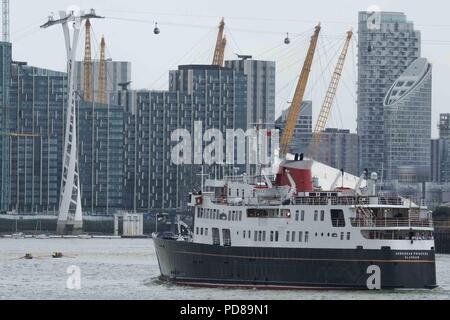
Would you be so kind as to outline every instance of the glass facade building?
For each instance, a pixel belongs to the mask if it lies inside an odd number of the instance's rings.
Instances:
[[[131,81],[131,62],[121,61],[105,60],[106,82],[106,92],[109,104],[114,102],[109,98],[119,90],[119,84],[126,83]],[[83,97],[84,94],[84,61],[78,61],[75,63],[76,77],[76,88]],[[99,60],[94,60],[92,63],[92,85],[94,97],[96,100],[98,96],[99,80],[99,74],[100,64]]]
[[[81,195],[83,210],[88,213],[103,214],[110,214],[123,208],[123,186],[124,164],[123,160],[124,146],[124,118],[125,114],[121,106],[110,104],[100,104],[92,102],[80,101],[78,110],[79,136],[79,156]]]
[[[186,211],[189,192],[200,189],[203,179],[235,174],[235,165],[182,164],[176,166],[172,161],[172,150],[180,141],[172,141],[172,133],[178,129],[184,129],[193,135],[196,123],[200,123],[202,133],[209,129],[218,129],[225,138],[227,129],[246,129],[247,119],[247,78],[244,73],[233,69],[207,65],[201,66],[182,66],[170,73],[170,90],[166,91],[115,91],[110,104],[102,104],[82,101],[80,91],[77,112],[79,128],[79,154],[80,182],[83,211],[92,214],[109,215],[121,210],[130,210],[144,212],[171,212]],[[2,152],[2,169],[0,177],[2,184],[2,210],[16,210],[20,213],[42,213],[57,214],[59,206],[64,128],[64,115],[67,96],[67,73],[37,68],[11,61],[11,46],[3,43],[0,47],[3,53],[0,65],[4,74],[0,88],[3,99],[0,110],[3,131],[34,135],[23,137],[2,136]],[[204,140],[200,142],[203,150],[212,141]],[[194,155],[195,142],[190,148]],[[224,144],[224,158],[227,151]]]
[[[205,165],[197,164],[191,159],[191,164],[175,165],[172,160],[172,150],[179,142],[171,140],[172,133],[178,129],[184,129],[192,135],[191,154],[194,155],[195,146],[194,127],[199,122],[203,133],[209,129],[217,129],[225,136],[227,129],[246,128],[246,75],[231,69],[208,65],[180,66],[178,70],[170,71],[170,91],[149,91],[145,90],[120,92],[118,99],[126,112],[124,134],[124,160],[125,164],[124,185],[124,204],[126,208],[143,212],[174,212],[186,210],[189,192],[200,189],[202,181],[207,175],[211,178],[233,174],[234,166]],[[200,141],[203,151],[208,142]]]
[[[293,154],[299,153],[307,153],[312,133],[312,101],[303,101],[300,113],[295,130],[294,136],[290,145],[289,152]],[[280,137],[282,136],[285,126],[290,107],[282,112],[282,114],[275,122],[275,127],[280,130]]]
[[[0,65],[3,74],[0,85],[1,95],[0,106],[2,151],[0,155],[1,169],[0,173],[1,185],[1,210],[7,211],[14,210],[20,213],[40,213],[57,214],[59,207],[62,167],[62,161],[66,103],[67,103],[67,73],[33,67],[21,62],[14,62],[11,58],[11,43],[0,43],[1,56]],[[110,213],[123,208],[123,144],[124,112],[122,107],[115,105],[103,105],[90,102],[86,103],[80,100],[78,104],[80,173],[83,211],[103,214]]]
[[[275,121],[275,94],[276,82],[275,78],[276,72],[276,64],[272,61],[251,60],[244,59],[242,60],[235,60],[225,61],[225,67],[233,69],[239,72],[244,73],[247,77],[247,128],[253,128],[255,123],[260,123],[273,125]]]
[[[450,114],[441,114],[439,124],[439,138],[431,140],[431,177],[433,182],[450,183]]]
[[[424,58],[418,58],[407,69],[394,83],[387,94],[384,103],[384,129],[385,151],[385,180],[402,180],[406,182],[424,182],[429,181],[431,162],[430,148],[431,134],[432,94],[432,65]]]
[[[378,172],[381,176],[383,168],[386,164],[385,153],[385,109],[383,103],[387,93],[391,86],[410,65],[414,61],[420,57],[421,53],[420,41],[422,36],[419,31],[415,30],[412,22],[408,21],[405,14],[394,12],[381,12],[375,13],[359,12],[358,41],[358,130],[360,149],[360,170],[367,168],[371,172]]]
[[[0,74],[1,72],[0,81],[0,211],[6,211],[10,205],[10,162],[8,156],[10,152],[10,137],[6,134],[10,132],[9,118],[8,113],[10,81],[11,77],[11,69],[12,53],[11,44],[6,42],[0,42]]]
[[[9,208],[21,212],[37,212],[56,213],[59,207],[59,193],[61,180],[64,121],[64,116],[67,93],[67,77],[65,73],[32,67],[21,63],[12,63],[11,70],[9,104],[9,112],[10,132],[24,134],[30,136],[11,137],[8,161],[10,161],[10,201]]]
[[[351,133],[350,130],[343,130],[331,128],[327,128],[322,134],[316,158],[316,160],[337,169],[342,169],[351,174],[356,176],[360,176],[362,172],[359,171],[358,154],[358,150],[359,146],[358,141],[358,135],[355,133]]]

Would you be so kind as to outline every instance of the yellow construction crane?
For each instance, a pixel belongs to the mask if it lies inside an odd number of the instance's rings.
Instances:
[[[84,101],[93,101],[92,78],[92,67],[91,44],[91,24],[89,19],[87,19],[85,25],[85,46],[84,69]]]
[[[225,35],[222,40],[221,46],[220,49],[219,58],[220,66],[224,66],[224,59],[225,51],[227,43],[227,39]]]
[[[322,134],[325,129],[326,125],[328,121],[331,110],[336,94],[341,77],[349,47],[353,34],[352,30],[348,31],[342,51],[340,55],[334,72],[324,101],[321,109],[319,117],[314,130],[311,144],[310,144],[308,152],[311,158],[316,157],[317,152],[320,142]]]
[[[4,133],[0,132],[0,136],[5,136],[21,138],[24,137],[28,137],[37,138],[41,136],[37,134],[25,133]]]
[[[213,60],[213,65],[222,66],[223,68],[224,62],[224,55],[227,41],[225,37],[224,36],[224,32],[225,24],[224,19],[223,17],[219,25],[219,30],[216,43]]]
[[[100,47],[101,47],[100,57],[99,74],[99,81],[98,98],[97,102],[100,103],[105,104],[107,103],[106,90],[106,64],[105,53],[106,43],[104,37],[105,36],[102,36],[101,43]]]
[[[279,157],[284,160],[289,150],[292,139],[294,135],[304,96],[311,69],[312,64],[315,52],[317,45],[318,39],[321,29],[320,22],[316,27],[313,36],[312,35],[310,46],[302,69],[293,100],[287,117],[286,124],[283,135],[281,139],[280,146],[280,152]]]

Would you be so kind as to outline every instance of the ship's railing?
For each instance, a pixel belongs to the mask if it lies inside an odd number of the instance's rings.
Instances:
[[[394,205],[399,206],[404,205],[404,200],[399,197],[378,197],[378,204],[381,205]]]
[[[328,200],[330,200],[326,197],[296,197],[295,200],[295,204],[298,205],[328,205]]]
[[[363,204],[368,205],[369,203],[369,199],[366,197],[357,198],[355,197],[350,197],[346,196],[348,197],[332,197],[331,200],[331,205],[350,205]]]
[[[294,204],[299,205],[317,206],[334,205],[350,206],[351,205],[359,206],[380,205],[384,205],[401,206],[405,204],[402,198],[391,198],[379,197],[376,201],[376,198],[347,196],[337,197],[295,197]],[[226,197],[222,197],[218,198],[211,198],[211,201],[215,204],[240,205],[251,202],[257,198],[253,197],[246,197],[240,201],[231,200]],[[272,199],[266,198],[258,200],[262,202],[267,202],[266,205],[278,205],[282,202],[279,198],[275,197]]]
[[[429,228],[433,227],[433,219],[394,219],[390,218],[382,219],[371,219],[355,218],[351,218],[351,223],[353,227],[387,227],[391,228],[396,227],[425,227]]]
[[[378,197],[377,201],[371,201],[376,198],[365,197],[343,196],[341,197],[295,197],[295,204],[300,205],[329,205],[327,204],[336,205],[392,205],[399,206],[404,205],[403,199],[399,198],[394,198]]]

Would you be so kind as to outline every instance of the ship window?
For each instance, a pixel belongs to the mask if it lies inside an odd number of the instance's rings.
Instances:
[[[262,231],[259,231],[258,234],[258,241],[262,241]]]
[[[242,189],[242,198],[245,199],[245,189]]]
[[[218,228],[212,228],[213,245],[220,245],[220,233]]]
[[[270,241],[273,242],[274,240],[274,231],[270,231]]]
[[[277,231],[275,231],[275,242],[278,242],[279,236],[279,232]]]
[[[247,212],[247,217],[252,218],[276,218],[280,217],[280,211],[277,209],[248,209]],[[289,217],[290,215],[290,211],[288,210],[282,210],[282,217]]]
[[[254,240],[256,243],[258,236],[258,232],[256,231],[254,231]]]
[[[344,240],[344,232],[341,232],[340,239],[340,240]]]
[[[246,230],[244,230],[243,233],[243,237],[245,240],[246,234]]]
[[[251,232],[249,229],[248,234],[248,238],[251,239]]]
[[[265,243],[266,239],[266,231],[263,231],[263,240]]]
[[[301,242],[302,242],[303,237],[303,233],[304,232],[300,231],[299,231],[298,235],[299,233],[298,241]]]
[[[307,232],[309,231],[305,232],[305,242],[308,242],[309,240],[309,232]]]
[[[333,209],[332,211],[331,209],[331,214],[332,226],[335,227],[345,227],[345,221],[344,214],[343,210],[337,210]]]
[[[305,212],[303,209],[301,212],[301,221],[304,221],[305,219]]]
[[[231,188],[229,188],[228,190],[228,194],[231,198]]]
[[[325,215],[325,211],[323,210],[321,210],[320,215],[320,220],[323,221],[324,221]]]
[[[223,241],[223,245],[226,246],[231,246],[231,233],[229,229],[222,229]]]
[[[199,233],[199,228],[197,226],[196,231],[197,236]]]
[[[228,214],[228,221],[231,221],[231,211],[229,211]]]
[[[203,235],[203,228],[201,228],[200,231],[200,235]]]
[[[286,242],[289,242],[290,240],[290,231],[287,231],[286,234]]]
[[[314,212],[314,221],[317,221],[318,219],[318,212],[316,209]]]
[[[239,221],[242,221],[242,211],[239,211]]]
[[[295,232],[293,231],[291,235],[291,241],[294,242],[295,242]]]
[[[296,212],[295,221],[299,221],[299,211],[297,210]]]
[[[239,189],[236,189],[237,195],[238,198],[239,196]]]
[[[350,240],[351,236],[351,234],[349,231],[347,234],[347,240]]]
[[[208,228],[205,228],[205,236],[209,235],[208,234]]]

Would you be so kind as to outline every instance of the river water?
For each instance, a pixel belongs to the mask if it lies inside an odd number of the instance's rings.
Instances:
[[[450,255],[437,255],[437,273],[439,288],[432,290],[360,291],[285,291],[195,288],[168,284],[158,280],[159,272],[157,259],[151,239],[6,239],[0,238],[0,299],[131,299],[138,300],[145,299],[168,300],[174,299],[203,300],[236,300],[245,299],[256,300],[331,299],[335,300],[340,299],[450,299]],[[81,289],[66,289],[66,283],[68,278],[67,269],[71,266],[77,266],[81,272]],[[61,259],[52,259],[51,254],[56,251],[64,253],[65,257]],[[35,259],[31,260],[19,259],[27,253],[32,253]]]

